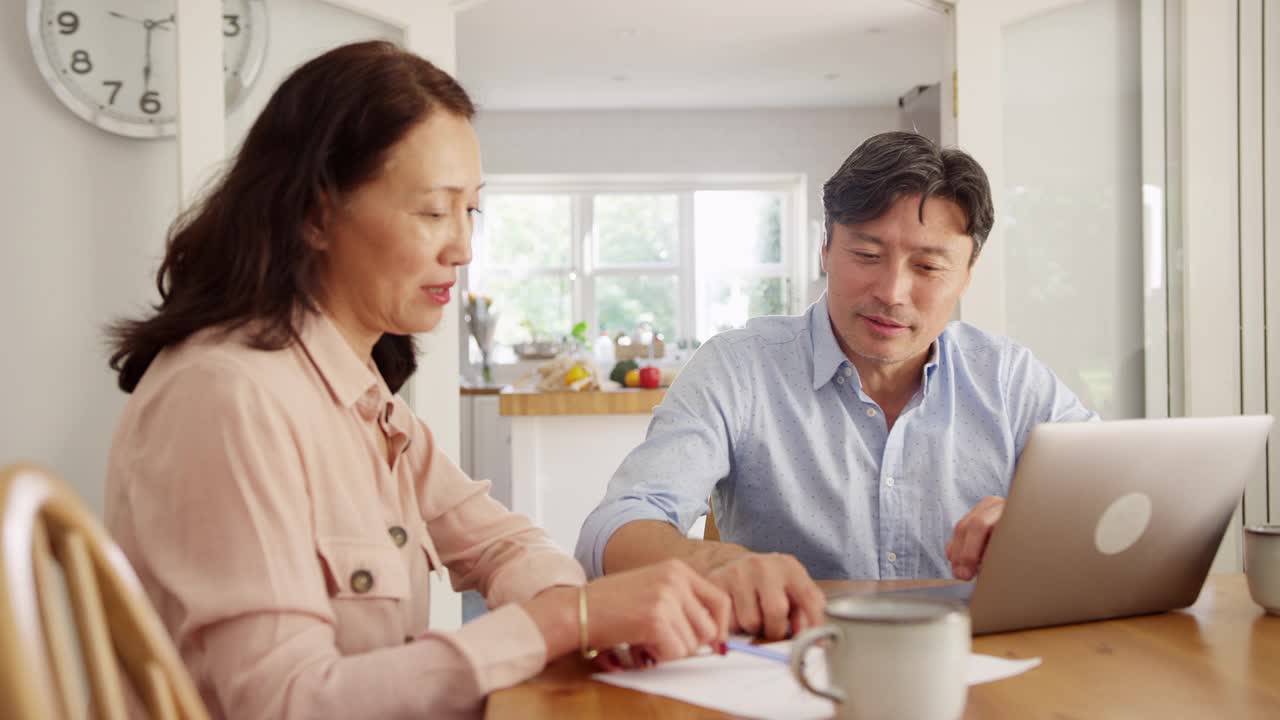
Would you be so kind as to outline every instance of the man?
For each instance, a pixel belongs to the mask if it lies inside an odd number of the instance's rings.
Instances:
[[[591,575],[613,572],[679,556],[732,595],[736,627],[775,639],[820,623],[824,599],[812,578],[975,577],[991,529],[999,519],[1017,458],[1032,427],[1041,422],[1076,421],[1095,417],[1053,373],[1021,346],[951,319],[994,220],[989,184],[981,167],[962,150],[942,150],[920,135],[890,131],[863,142],[823,188],[827,231],[821,254],[828,290],[804,315],[760,318],[712,338],[691,359],[656,411],[645,441],[629,454],[610,482],[605,500],[584,522],[576,554]],[[723,543],[687,539],[684,532],[708,509],[709,496]]]

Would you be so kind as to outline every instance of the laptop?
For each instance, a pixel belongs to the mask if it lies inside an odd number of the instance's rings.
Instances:
[[[885,593],[889,595],[945,598],[968,603],[974,635],[1162,612],[1194,604],[1248,480],[1264,471],[1265,446],[1273,419],[1267,415],[1044,424],[1034,427],[1019,459],[1001,520],[992,532],[978,577],[974,582]]]

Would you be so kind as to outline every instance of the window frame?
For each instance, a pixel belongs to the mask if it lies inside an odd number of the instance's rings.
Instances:
[[[779,263],[755,263],[742,268],[742,278],[782,277],[784,312],[796,313],[806,290],[808,274],[806,184],[803,173],[777,173],[769,174],[598,174],[488,174],[480,204],[485,210],[490,196],[515,194],[566,195],[570,197],[570,266],[530,266],[486,265],[484,276],[550,276],[566,278],[570,288],[570,320],[586,320],[592,338],[601,332],[595,294],[596,277],[675,276],[677,286],[675,329],[662,329],[667,340],[697,337],[698,292],[694,205],[695,193],[707,191],[751,191],[777,193],[782,199],[780,230],[781,251]],[[675,195],[677,200],[676,262],[627,265],[598,265],[594,239],[594,197],[608,195]],[[465,285],[470,290],[472,273],[467,269]]]

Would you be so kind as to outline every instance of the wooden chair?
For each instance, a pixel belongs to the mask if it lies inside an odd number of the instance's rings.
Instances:
[[[0,715],[17,720],[86,716],[79,683],[86,676],[93,715],[110,720],[127,718],[129,700],[140,699],[152,718],[206,720],[208,716],[178,654],[123,553],[69,487],[51,473],[32,465],[0,467],[0,656],[5,670],[0,675]],[[71,642],[72,627],[77,636],[80,662]],[[121,683],[121,668],[130,685]]]
[[[706,517],[703,535],[703,540],[720,541],[720,535],[714,519],[714,513],[708,502],[708,513]]]

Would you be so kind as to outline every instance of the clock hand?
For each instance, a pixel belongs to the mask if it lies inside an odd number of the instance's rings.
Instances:
[[[151,58],[152,32],[157,29],[169,31],[168,24],[175,22],[176,16],[172,13],[169,17],[157,21],[148,19],[142,21],[146,34],[146,50],[145,61],[143,70],[144,84],[144,93],[149,92],[149,82],[151,74]]]
[[[149,92],[149,82],[151,74],[151,45],[153,25],[148,20],[145,26],[146,34],[146,49],[144,66],[143,70],[144,84],[144,93]]]
[[[118,12],[109,10],[108,13],[111,16],[128,21],[137,23],[141,24],[144,22],[142,20],[125,15]]]

